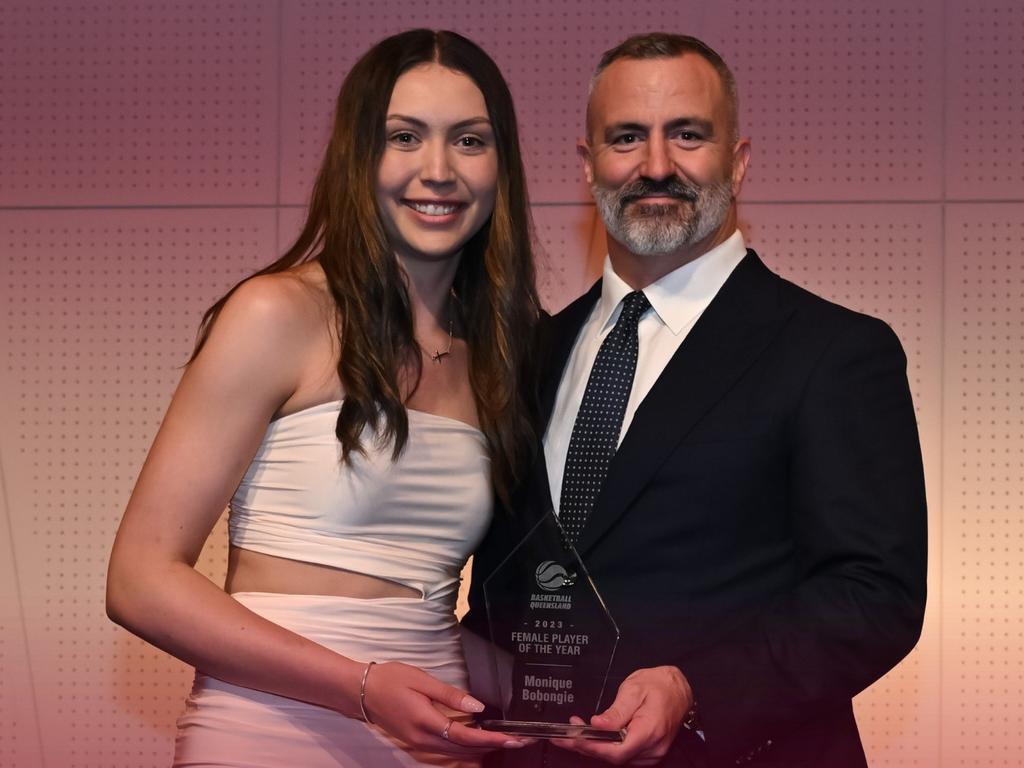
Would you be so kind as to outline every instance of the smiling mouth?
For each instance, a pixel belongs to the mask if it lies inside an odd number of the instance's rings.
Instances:
[[[665,194],[663,195],[652,195],[626,198],[626,204],[634,203],[654,205],[678,202],[693,202],[684,196],[677,195]]]
[[[651,195],[653,196],[633,197],[623,202],[620,208],[622,215],[631,210],[633,215],[659,215],[666,214],[671,211],[679,211],[681,206],[692,205],[693,203],[685,198],[673,195]],[[683,211],[687,210],[684,206]]]
[[[464,206],[462,203],[441,202],[423,202],[419,201],[405,200],[403,203],[417,212],[429,216],[447,216],[453,214]]]

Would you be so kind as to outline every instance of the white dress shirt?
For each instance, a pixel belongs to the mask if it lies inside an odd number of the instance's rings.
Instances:
[[[746,246],[738,229],[725,241],[696,259],[680,267],[643,289],[652,307],[640,319],[638,329],[639,348],[636,371],[619,436],[620,445],[637,409],[691,329],[746,253]],[[560,382],[551,417],[544,438],[544,450],[554,510],[558,515],[565,461],[573,427],[592,367],[602,342],[618,320],[622,299],[633,290],[613,271],[610,259],[605,257],[601,295],[579,332]]]

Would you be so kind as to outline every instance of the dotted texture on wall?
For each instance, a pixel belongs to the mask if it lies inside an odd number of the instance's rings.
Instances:
[[[941,128],[942,108],[941,53],[942,17],[933,0],[781,0],[763,3],[730,0],[719,4],[707,20],[706,38],[729,62],[739,82],[742,134],[753,139],[754,153],[744,197],[749,200],[836,200],[937,199],[941,188]]]
[[[1024,310],[1024,204],[948,205],[946,220],[944,487],[945,507],[942,592],[945,645],[943,657],[944,757],[949,766],[1019,766],[1024,750],[1024,590],[1022,583],[1024,564]]]
[[[929,506],[930,547],[934,554],[940,539],[940,480],[941,458],[938,452],[941,411],[941,210],[939,205],[899,205],[753,205],[740,209],[750,248],[756,249],[774,271],[822,296],[850,308],[884,319],[898,333],[908,358],[908,377],[916,408],[923,449]],[[938,605],[931,604],[921,642],[905,661],[855,700],[858,722],[873,767],[938,766],[938,745],[934,737],[939,721],[937,665],[940,647]],[[931,583],[938,577],[940,562],[934,555],[929,562]]]
[[[537,280],[542,305],[549,313],[555,313],[586,291],[599,276],[606,250],[603,229],[599,224],[594,206],[573,205],[569,206],[534,206],[532,212],[535,227]]]
[[[277,208],[277,250],[278,254],[282,254],[294,244],[304,225],[308,210],[302,206],[282,207]]]
[[[39,712],[45,713],[45,757],[48,765],[167,765],[172,725],[187,692],[188,672],[185,666],[109,623],[103,605],[105,573],[111,541],[131,489],[191,348],[201,312],[254,266],[269,262],[273,254],[275,224],[272,210],[254,217],[251,210],[202,211],[0,212],[0,249],[5,255],[7,277],[2,287],[3,329],[0,351],[5,368],[0,444],[15,551],[26,554],[16,562]],[[222,530],[218,530],[200,569],[222,581],[227,557]],[[111,747],[110,732],[125,727],[133,735]]]
[[[0,31],[0,205],[194,204],[199,203],[273,203],[276,199],[276,5],[272,0],[144,3],[49,0],[45,3],[4,2]]]
[[[10,536],[10,511],[6,502],[7,495],[3,475],[4,463],[0,446],[0,766],[33,766],[41,764],[41,735],[38,722],[35,687],[32,680],[29,654],[25,640],[23,611],[15,563],[15,548]],[[9,392],[3,374],[0,370],[0,392]],[[21,552],[21,557],[27,557],[30,553]]]
[[[461,0],[431,0],[403,6],[399,15],[392,5],[330,0],[300,0],[283,4],[282,143],[282,202],[306,204],[325,147],[338,89],[347,71],[372,44],[388,35],[415,27],[451,29],[477,42],[492,56],[508,80],[516,105],[533,202],[589,201],[575,154],[575,141],[581,137],[588,81],[601,53],[633,33],[662,29],[696,34],[700,5],[641,1],[626,6],[610,0],[569,0],[560,3],[526,0],[515,4]]]
[[[949,198],[988,199],[1019,199],[1024,185],[1024,6],[1017,0],[946,0],[948,58],[946,64],[946,193]]]

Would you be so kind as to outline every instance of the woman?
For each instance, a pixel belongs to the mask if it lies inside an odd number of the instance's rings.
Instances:
[[[112,553],[108,577],[108,614],[123,626],[198,668],[195,684],[179,726],[175,765],[449,765],[520,741],[469,727],[456,719],[483,708],[468,693],[453,611],[461,567],[489,524],[492,490],[504,496],[532,449],[523,364],[538,306],[533,284],[528,208],[511,95],[494,63],[473,43],[453,33],[416,30],[383,40],[361,58],[342,85],[331,137],[304,229],[284,257],[239,285],[206,313],[197,345],[129,502]],[[224,592],[192,569],[205,540],[229,499],[231,548]]]

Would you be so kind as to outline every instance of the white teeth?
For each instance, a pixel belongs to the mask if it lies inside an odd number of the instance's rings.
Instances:
[[[438,216],[454,213],[457,208],[457,205],[450,205],[428,204],[414,202],[410,202],[410,206],[416,211],[427,215]]]

